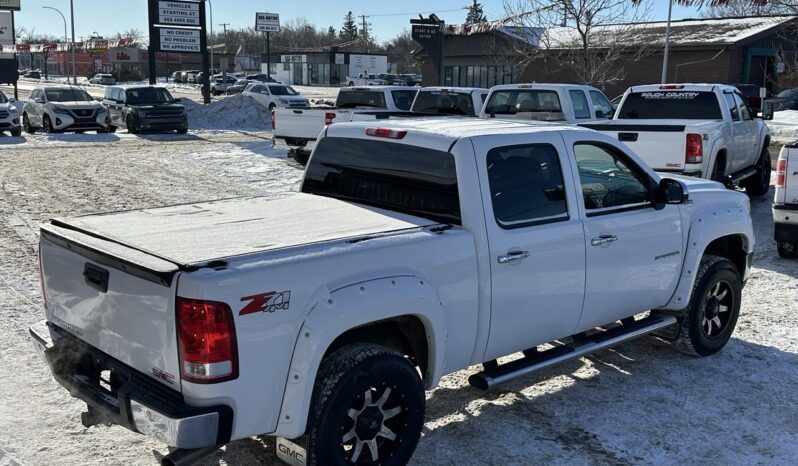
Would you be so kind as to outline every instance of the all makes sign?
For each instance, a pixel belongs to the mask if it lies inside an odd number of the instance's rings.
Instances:
[[[200,6],[198,2],[182,1],[158,1],[158,22],[161,24],[187,26],[200,26]]]
[[[201,30],[168,28],[159,28],[160,42],[160,50],[164,52],[201,52]]]

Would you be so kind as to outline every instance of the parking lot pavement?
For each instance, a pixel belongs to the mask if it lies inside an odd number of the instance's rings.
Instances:
[[[777,258],[768,196],[751,202],[758,246],[754,270],[745,291],[738,329],[729,345],[715,357],[693,360],[674,351],[668,343],[650,337],[515,381],[487,395],[468,387],[467,378],[476,368],[445,376],[439,388],[427,394],[427,422],[413,465],[533,464],[794,464],[798,454],[798,425],[796,417],[798,374],[798,262]],[[100,144],[81,138],[30,137],[28,144],[0,147],[0,372],[0,465],[101,464],[154,465],[165,446],[118,427],[83,428],[80,423],[81,404],[56,384],[27,341],[26,328],[43,317],[36,261],[38,225],[50,217],[147,207],[244,195],[276,195],[297,189],[303,168],[272,148],[266,136],[221,133],[185,137],[132,137],[122,134]],[[277,464],[270,439],[257,437],[233,443],[205,460],[202,464]]]

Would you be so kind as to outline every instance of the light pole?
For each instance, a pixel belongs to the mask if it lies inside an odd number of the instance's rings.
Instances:
[[[210,13],[210,33],[209,37],[210,45],[210,69],[205,71],[209,76],[208,77],[210,83],[210,77],[211,73],[210,70],[212,70],[214,66],[214,61],[213,38],[213,21],[212,4],[211,0],[207,0],[210,7],[209,11]]]
[[[70,0],[71,29],[72,35],[72,42],[71,46],[72,52],[72,65],[73,81],[73,85],[77,85],[76,55],[75,48],[76,47],[75,40],[74,12],[73,0]]]
[[[43,6],[44,9],[50,9],[55,11],[61,16],[64,23],[64,42],[66,43],[68,42],[67,23],[65,17],[62,12],[58,9],[53,7],[47,6]],[[67,73],[65,71],[64,61],[63,60],[61,61],[62,67],[62,74],[66,75]]]
[[[666,27],[665,42],[663,62],[661,82],[663,84],[667,83],[667,78],[669,47],[670,35],[672,12],[673,0],[669,0],[668,18]]]

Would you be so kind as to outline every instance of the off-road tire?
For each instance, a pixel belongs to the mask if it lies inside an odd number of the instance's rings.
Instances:
[[[725,346],[734,330],[739,314],[741,300],[742,282],[736,266],[729,260],[721,257],[705,254],[700,263],[689,304],[681,321],[679,336],[675,343],[676,348],[683,353],[693,356],[707,356],[717,353]],[[704,326],[704,318],[708,316],[712,289],[719,283],[728,287],[730,302],[726,303],[728,315],[716,335],[708,336]],[[715,314],[720,317],[721,313]]]
[[[764,147],[757,162],[755,167],[757,171],[756,174],[743,181],[742,184],[749,196],[761,196],[767,194],[770,188],[770,179],[772,168],[770,155],[767,147]]]
[[[363,444],[356,464],[394,466],[405,465],[410,459],[419,440],[424,421],[425,403],[424,389],[416,368],[402,355],[388,348],[373,344],[353,344],[337,350],[323,360],[315,383],[307,430],[309,466],[341,466],[355,464],[349,457],[354,454],[354,448],[361,435],[359,430],[351,451],[346,452],[344,446],[347,433],[356,431],[356,427],[375,428],[373,423],[360,424],[361,416],[355,421],[350,413],[359,409],[365,414],[366,399],[365,394],[369,392],[371,401],[378,400],[390,388],[389,396],[382,406],[390,411],[402,408],[390,418],[385,417],[380,422],[396,435],[393,441],[376,434],[375,439],[379,448],[377,461],[372,461],[371,449]]]
[[[793,258],[798,258],[798,243],[781,242],[777,242],[777,248],[779,256],[790,259]]]
[[[22,129],[20,128],[15,128],[10,131],[11,136],[16,137],[21,137],[22,133]]]
[[[23,125],[24,131],[30,134],[35,134],[36,130],[30,123],[30,122],[29,118],[26,112],[24,115],[23,113]]]

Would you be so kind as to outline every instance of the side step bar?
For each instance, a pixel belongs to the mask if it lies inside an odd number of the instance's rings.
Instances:
[[[488,369],[469,377],[469,384],[476,388],[487,391],[496,386],[509,381],[555,365],[581,357],[640,337],[668,327],[677,323],[677,318],[671,315],[653,315],[641,320],[626,324],[588,336],[575,338],[574,342],[568,345],[556,346],[551,349],[500,365],[490,364]]]
[[[743,180],[750,177],[755,175],[757,172],[757,168],[749,168],[734,174],[729,177],[730,182],[734,184],[739,184]]]

